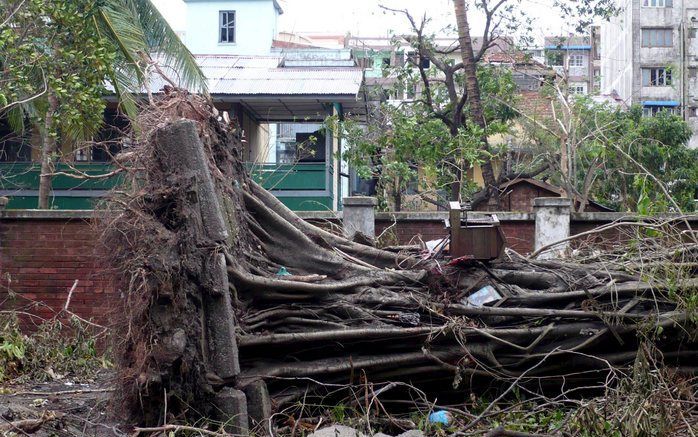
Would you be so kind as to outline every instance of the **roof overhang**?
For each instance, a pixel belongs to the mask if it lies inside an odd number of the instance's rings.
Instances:
[[[338,104],[342,113],[362,116],[367,113],[363,70],[358,67],[340,67],[311,64],[327,59],[344,60],[351,57],[348,51],[335,51],[331,53],[324,51],[311,50],[293,55],[299,58],[305,57],[311,65],[302,67],[279,67],[282,56],[197,55],[196,60],[208,81],[208,91],[215,103],[232,103],[239,104],[253,118],[260,122],[309,121],[323,121],[327,116],[332,114],[333,105]],[[148,90],[161,90],[171,84],[162,77],[154,75],[150,78]],[[165,66],[168,77],[178,77],[175,70]]]
[[[245,95],[213,94],[212,98],[214,103],[229,103],[238,104],[251,116],[258,122],[292,122],[307,121],[320,122],[325,120],[327,116],[332,115],[334,103],[340,105],[343,113],[349,113],[356,116],[365,116],[367,111],[367,103],[361,96],[349,95],[329,95],[325,94],[311,95],[274,95],[270,94],[264,95]]]
[[[278,1],[279,0],[272,0],[275,8],[281,16],[284,12]],[[209,1],[207,0],[182,0],[186,3],[190,2],[194,2]]]
[[[670,107],[677,107],[681,104],[677,101],[673,101],[653,100],[649,100],[647,101],[643,101],[642,104],[644,106],[649,106]]]
[[[546,50],[590,50],[593,48],[589,45],[572,45],[566,46],[550,45],[545,47]]]

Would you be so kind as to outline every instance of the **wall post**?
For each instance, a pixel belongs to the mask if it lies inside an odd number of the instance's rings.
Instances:
[[[353,197],[347,197],[343,199],[343,226],[345,234],[351,241],[358,232],[371,239],[375,238],[375,208],[377,205],[377,201],[374,197],[362,196],[357,196]]]
[[[549,244],[554,243],[570,236],[571,199],[567,198],[554,197],[534,198],[533,203],[535,218],[535,237],[534,250],[537,250]],[[569,241],[555,246],[541,253],[538,257],[540,259],[554,259],[564,257],[569,249]]]

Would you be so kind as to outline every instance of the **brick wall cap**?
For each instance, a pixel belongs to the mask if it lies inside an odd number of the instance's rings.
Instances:
[[[572,203],[571,199],[562,197],[542,197],[533,199],[533,204],[534,208],[549,207],[567,207],[567,208],[571,207]]]
[[[368,196],[353,196],[351,197],[347,197],[343,198],[343,207],[375,207],[378,203],[376,198]]]

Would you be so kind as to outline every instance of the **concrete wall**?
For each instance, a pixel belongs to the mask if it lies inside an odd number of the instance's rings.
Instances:
[[[192,53],[197,54],[259,55],[270,54],[273,39],[277,32],[277,23],[278,11],[272,0],[185,0],[187,4],[187,26],[185,40],[186,44]],[[219,43],[219,11],[232,10],[236,12],[235,27],[235,43]]]
[[[601,94],[609,94],[615,90],[624,100],[632,95],[633,75],[633,64],[632,60],[633,52],[633,0],[617,0],[616,5],[623,10],[619,15],[614,17],[608,22],[604,21],[601,27]]]

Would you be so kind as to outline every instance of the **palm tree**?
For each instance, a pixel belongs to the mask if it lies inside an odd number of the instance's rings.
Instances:
[[[150,0],[102,0],[90,4],[92,13],[84,14],[84,25],[98,34],[114,58],[103,79],[111,85],[119,101],[120,109],[132,119],[136,114],[136,95],[147,87],[148,71],[154,62],[161,63],[176,71],[179,85],[194,91],[206,93],[206,81],[193,56]],[[95,123],[74,123],[66,128],[55,116],[58,106],[56,94],[45,78],[46,74],[63,74],[56,71],[48,72],[22,64],[23,77],[34,83],[34,90],[42,90],[29,98],[8,103],[1,100],[4,95],[0,80],[0,116],[7,117],[16,130],[22,130],[25,117],[36,120],[35,126],[42,136],[38,208],[48,208],[58,142],[56,135],[49,133],[60,130],[65,138],[80,139],[88,138],[95,130]],[[49,1],[35,9],[28,9],[27,2],[2,0],[3,8],[6,12],[0,19],[12,29],[21,29],[29,23],[36,22],[38,27],[47,17],[37,16],[18,25],[12,20],[19,20],[22,13],[29,14],[36,11],[51,14],[63,5],[60,1]],[[39,28],[40,42],[34,45],[42,56],[50,56],[60,47],[52,45],[53,35],[42,35]],[[0,65],[5,65],[5,57],[0,52]],[[74,29],[62,29],[68,33],[80,34]]]
[[[98,24],[113,44],[119,57],[115,66],[114,75],[111,80],[117,95],[141,89],[147,79],[145,72],[145,62],[151,60],[151,55],[157,55],[157,61],[163,63],[177,72],[180,86],[193,90],[203,92],[207,91],[205,78],[194,57],[150,0],[106,0],[99,8],[99,19]],[[122,96],[122,103],[130,104],[130,100],[128,96]],[[126,110],[133,109],[126,106]]]
[[[465,0],[454,0],[454,7],[458,31],[459,43],[465,78],[465,85],[470,116],[475,124],[484,129],[486,125],[481,99],[477,75],[477,67],[472,44]],[[496,181],[491,161],[488,159],[482,165],[482,172],[485,185],[485,191],[490,192],[494,190]],[[489,149],[488,140],[485,135],[482,139],[482,145],[485,150]]]

